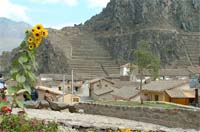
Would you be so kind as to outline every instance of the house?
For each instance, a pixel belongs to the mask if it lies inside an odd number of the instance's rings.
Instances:
[[[67,104],[75,104],[80,102],[81,101],[79,96],[72,94],[67,94],[63,96],[58,99],[58,101],[63,102]]]
[[[63,92],[60,91],[56,89],[46,87],[42,86],[37,86],[36,88],[38,92],[39,95],[38,100],[44,100],[44,95],[46,91],[47,89],[52,97],[53,97],[54,101],[58,101],[58,98],[63,95]],[[24,100],[23,93],[24,95],[25,90],[20,90],[17,94],[17,98],[23,100]]]
[[[96,78],[98,79],[94,79],[89,82],[89,96],[95,100],[111,100],[112,98],[111,94],[109,93],[113,92],[113,88],[114,82],[113,82],[110,80],[103,78]]]
[[[167,80],[169,81],[164,80],[160,80],[158,81],[154,81],[148,84],[144,85],[142,91],[144,100],[149,101],[163,101],[176,103],[181,104],[188,105],[192,103],[193,103],[195,97],[194,93],[193,95],[194,90],[190,90],[189,84],[188,81],[184,80]]]
[[[183,69],[160,69],[159,72],[160,79],[165,80],[171,80],[169,79],[173,80],[171,79],[176,80],[186,80],[190,78],[191,74],[191,72],[187,69],[181,68]]]
[[[118,80],[120,81],[115,81],[114,87],[116,87],[112,93],[111,93],[113,100],[118,101],[116,100],[131,101],[137,101],[140,99],[138,98],[139,92],[139,83],[132,82],[128,81],[122,81]]]
[[[187,105],[189,104],[193,104],[195,100],[195,91],[193,90],[184,90],[176,89],[172,89],[170,90],[166,90],[165,93],[166,91],[165,97],[165,101],[167,102],[171,102],[179,104]]]
[[[38,85],[40,85],[53,88],[54,87],[59,87],[62,82],[63,84],[63,81],[67,83],[71,82],[72,78],[72,76],[67,74],[40,74],[38,77]],[[75,75],[73,76],[74,82],[81,81],[81,78],[80,78]]]

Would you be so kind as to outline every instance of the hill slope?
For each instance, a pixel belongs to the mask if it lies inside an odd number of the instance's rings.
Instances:
[[[0,50],[0,54],[4,51],[10,51],[14,48],[18,47],[20,42],[21,42],[24,37],[24,31],[30,27],[30,25],[23,22],[16,22],[6,18],[0,17],[0,46],[1,46]]]

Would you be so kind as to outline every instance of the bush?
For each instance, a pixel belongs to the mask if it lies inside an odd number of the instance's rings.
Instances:
[[[26,116],[22,115],[17,115],[9,114],[7,115],[3,115],[3,119],[0,125],[0,132],[57,132],[58,128],[58,127],[57,123],[53,122],[48,122],[44,120],[31,119],[27,119]]]

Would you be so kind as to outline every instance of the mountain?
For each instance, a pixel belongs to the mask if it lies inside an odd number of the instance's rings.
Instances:
[[[48,39],[44,40],[42,45],[38,50],[38,61],[40,66],[39,71],[41,73],[69,73],[73,69],[76,75],[81,77],[90,78],[106,76],[119,77],[119,66],[127,62],[134,62],[135,58],[132,54],[132,49],[136,49],[140,40],[145,40],[149,42],[151,49],[151,51],[161,59],[162,67],[179,68],[184,68],[191,65],[199,65],[200,49],[199,43],[200,43],[200,0],[120,0],[111,0],[103,11],[99,14],[93,17],[82,25],[77,25],[74,27],[66,27],[60,30],[50,29]],[[4,54],[0,57],[3,67],[9,67],[5,63],[9,62],[16,51],[15,52]]]
[[[0,54],[4,51],[11,51],[12,49],[17,47],[23,39],[24,37],[24,31],[32,26],[30,26],[30,25],[23,22],[16,22],[6,18],[2,17],[0,17],[0,46],[1,46],[0,50]]]

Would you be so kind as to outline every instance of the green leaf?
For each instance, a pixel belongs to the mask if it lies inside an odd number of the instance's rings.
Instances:
[[[10,86],[12,87],[8,87],[8,93],[11,95],[17,92],[18,90],[16,86]]]
[[[21,108],[25,108],[24,107],[23,101],[17,99],[15,100],[17,105]]]
[[[0,116],[0,124],[1,124],[3,120],[3,116],[1,114]]]
[[[24,89],[30,94],[31,92],[31,87],[29,85],[23,84]]]
[[[22,55],[24,56],[21,56],[18,60],[20,64],[22,64],[28,61],[28,59],[26,55]]]
[[[12,75],[18,72],[19,70],[19,69],[14,67],[14,68],[11,69],[10,74]]]
[[[31,73],[33,72],[28,72],[28,74],[31,80],[34,81],[36,80],[36,78],[35,74]]]
[[[16,81],[20,83],[21,83],[25,82],[26,78],[25,79],[24,75],[17,74],[16,77]]]

